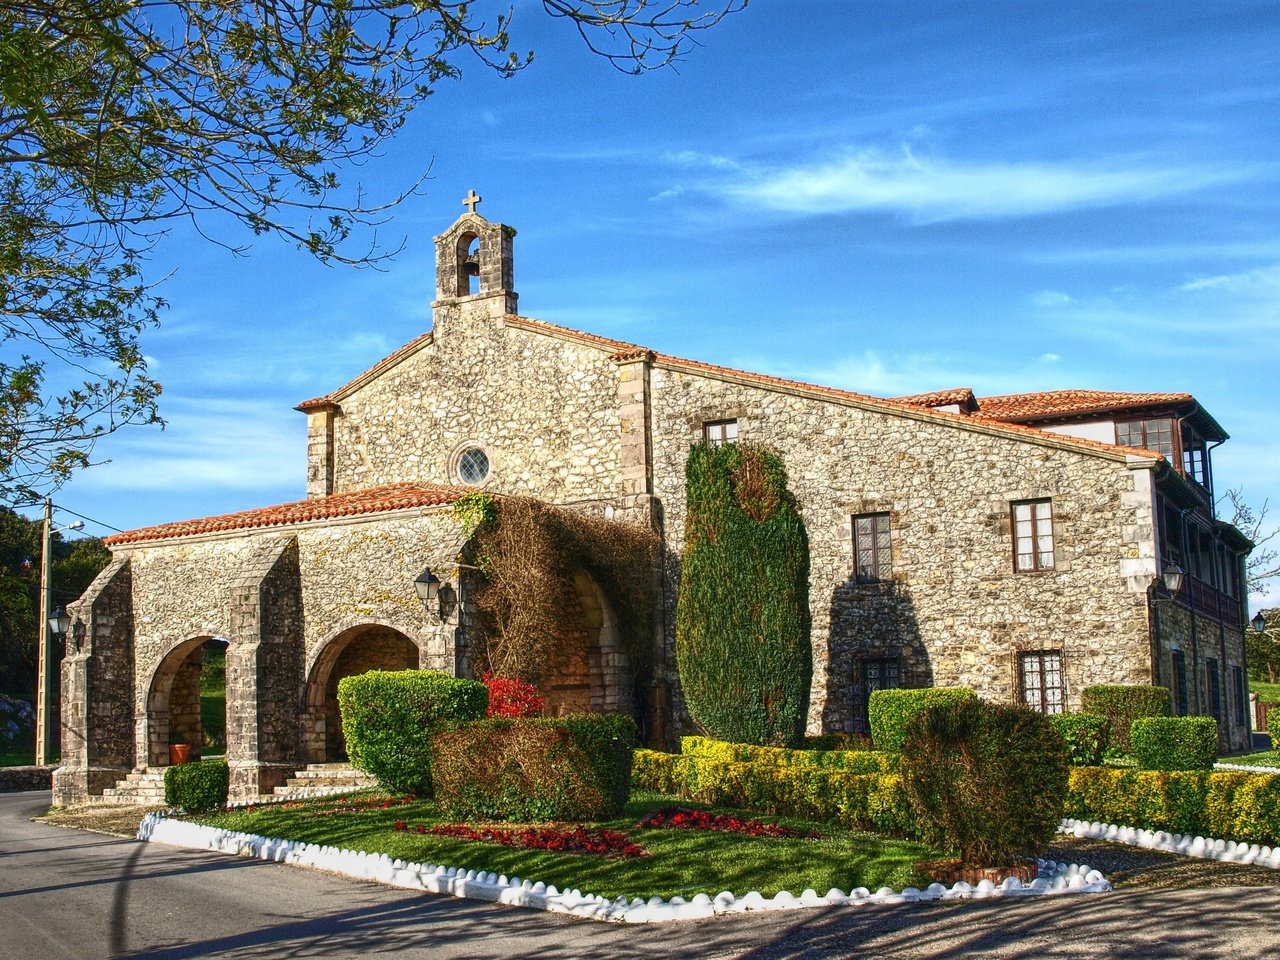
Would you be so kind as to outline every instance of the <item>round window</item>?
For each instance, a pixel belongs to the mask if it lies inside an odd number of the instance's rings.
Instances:
[[[475,485],[483,483],[488,477],[490,470],[490,463],[487,454],[481,449],[477,447],[470,447],[463,451],[457,462],[457,471],[459,478],[464,484]]]

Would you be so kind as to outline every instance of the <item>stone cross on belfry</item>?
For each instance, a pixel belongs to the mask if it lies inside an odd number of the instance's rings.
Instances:
[[[468,207],[468,212],[472,213],[476,212],[475,207],[482,201],[482,197],[477,195],[472,188],[463,200],[462,204]]]

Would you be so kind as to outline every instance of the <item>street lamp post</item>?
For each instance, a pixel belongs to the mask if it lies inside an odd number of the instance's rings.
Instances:
[[[64,527],[54,528],[52,524],[52,501],[47,497],[44,504],[40,582],[40,602],[36,712],[36,765],[46,765],[57,750],[56,725],[51,722],[50,714],[58,699],[57,685],[58,675],[52,647],[53,632],[50,627],[52,612],[52,585],[51,570],[52,538],[54,534],[66,530],[78,530],[83,528],[83,522],[78,520]]]

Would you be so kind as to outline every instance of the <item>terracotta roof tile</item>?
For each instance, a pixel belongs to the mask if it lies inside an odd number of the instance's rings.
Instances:
[[[949,389],[919,394],[896,397],[896,401],[932,408],[950,405],[959,405],[962,409],[971,410],[976,406],[975,397],[971,388],[967,387]]]
[[[1194,397],[1185,393],[1141,393],[1089,390],[1061,390],[1036,393],[1028,393],[978,398],[978,416],[996,420],[1024,420],[1107,412],[1113,410],[1127,410],[1152,406],[1194,402]]]
[[[223,515],[164,524],[125,532],[106,538],[105,543],[110,546],[197,535],[278,526],[451,503],[468,493],[471,489],[429,484],[400,483],[381,486]]]

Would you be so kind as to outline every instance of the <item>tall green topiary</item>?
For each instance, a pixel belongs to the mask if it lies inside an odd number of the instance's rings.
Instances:
[[[406,670],[402,671],[373,671],[339,680],[338,699],[349,757],[354,766],[375,776],[389,790],[429,797],[431,788],[430,734],[453,728],[465,722],[484,718],[489,694],[482,682],[452,677],[440,671]]]
[[[1217,759],[1218,737],[1218,725],[1214,718],[1206,716],[1176,716],[1172,717],[1139,717],[1133,721],[1130,732],[1132,753],[1139,769],[1164,771],[1212,769]]]
[[[753,445],[724,444],[716,447],[701,443],[692,447],[686,466],[687,507],[686,536],[676,614],[676,655],[680,681],[691,717],[711,737],[755,745],[798,746],[802,740],[808,709],[812,664],[808,589],[809,555],[806,531],[788,488],[784,466],[778,456]]]

